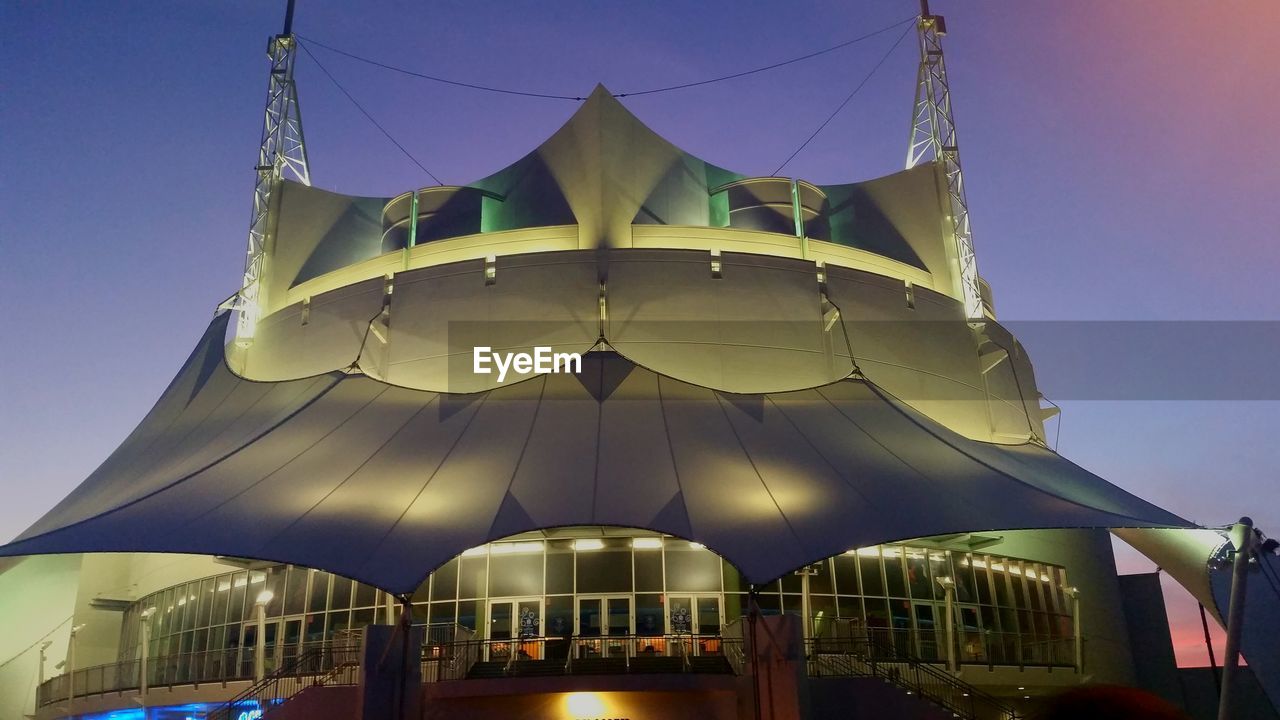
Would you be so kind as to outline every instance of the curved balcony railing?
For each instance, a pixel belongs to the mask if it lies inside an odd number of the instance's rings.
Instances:
[[[254,678],[254,646],[179,654],[147,658],[146,675],[148,688],[248,681]],[[140,675],[141,661],[134,659],[79,669],[70,674],[62,674],[46,681],[37,688],[37,705],[41,707],[56,702],[141,689]],[[336,652],[349,650],[350,638],[307,643],[295,647],[282,648],[279,657],[269,653],[265,672],[270,673],[295,663],[301,658],[330,657]],[[308,668],[308,672],[329,669],[325,667]]]

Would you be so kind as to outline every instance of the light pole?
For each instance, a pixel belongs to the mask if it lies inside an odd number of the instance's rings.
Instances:
[[[945,596],[945,641],[947,645],[946,659],[948,670],[953,673],[958,672],[958,665],[956,656],[954,599],[955,595],[955,580],[948,576],[937,577],[937,582],[942,586]]]
[[[261,682],[265,676],[265,638],[266,616],[266,605],[273,599],[274,595],[270,589],[264,589],[257,596],[255,603],[256,629],[256,637],[254,665],[255,682]]]
[[[74,674],[76,666],[76,640],[78,631],[82,630],[86,626],[83,624],[72,626],[70,633],[69,650],[67,662],[68,686],[68,702],[74,700],[75,693],[74,682]]]
[[[149,621],[157,609],[153,606],[143,610],[140,614],[140,636],[141,640],[140,651],[139,683],[140,695],[145,697],[148,691],[148,675],[149,627]]]
[[[1075,655],[1074,660],[1075,668],[1077,673],[1081,673],[1083,669],[1082,621],[1080,611],[1079,589],[1073,586],[1064,589],[1072,601],[1072,609],[1073,631]]]
[[[39,657],[38,678],[37,689],[44,685],[45,677],[46,651],[52,645],[52,641],[44,641],[39,648]]]

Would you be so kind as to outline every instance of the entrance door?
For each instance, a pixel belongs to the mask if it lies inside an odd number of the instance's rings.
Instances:
[[[721,612],[720,597],[716,595],[670,595],[668,599],[668,633],[675,635],[706,635],[719,636],[721,629]]]
[[[275,667],[279,668],[294,661],[298,656],[300,652],[302,621],[301,617],[284,619],[283,624],[283,632],[280,639],[280,643],[275,647]]]
[[[489,601],[488,640],[489,660],[512,659],[512,652],[517,656],[513,659],[543,659],[543,610],[541,598],[515,598]]]
[[[241,637],[243,642],[241,649],[240,673],[242,677],[253,677],[255,670],[254,665],[257,643],[257,624],[255,620],[243,624]],[[264,657],[264,675],[271,674],[277,668],[276,659],[276,647],[279,635],[279,620],[268,620],[264,625],[265,650]]]
[[[626,657],[629,637],[633,634],[632,600],[630,596],[601,596],[597,597],[578,597],[577,602],[576,631],[579,657]]]
[[[722,626],[721,615],[721,599],[719,595],[670,595],[667,601],[667,621],[669,634],[674,635],[677,651],[683,643],[684,651],[694,654],[719,654],[721,649],[719,638]]]

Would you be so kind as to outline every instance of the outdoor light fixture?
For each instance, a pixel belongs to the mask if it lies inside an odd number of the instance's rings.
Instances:
[[[268,589],[264,589],[256,596],[256,605],[264,606],[269,603],[274,597],[274,593]]]
[[[576,718],[596,718],[605,714],[605,705],[598,693],[590,692],[577,692],[566,695],[566,707],[571,717]]]
[[[579,539],[574,541],[574,549],[578,551],[591,551],[603,549],[604,545],[603,541],[599,539]]]
[[[650,537],[640,537],[632,539],[632,545],[633,549],[659,549],[663,547],[663,543],[662,538]]]

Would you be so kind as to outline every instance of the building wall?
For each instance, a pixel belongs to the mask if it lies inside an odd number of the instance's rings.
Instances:
[[[8,567],[0,572],[0,720],[19,720],[33,711],[38,676],[39,646],[46,641],[52,642],[46,652],[46,678],[58,674],[55,666],[66,659],[81,560],[81,555],[55,555],[15,559]]]
[[[999,544],[986,549],[990,552],[1035,559],[1065,566],[1069,582],[1079,589],[1082,630],[1085,640],[1085,677],[1095,682],[1134,685],[1134,661],[1123,611],[1123,600],[1109,534],[1104,530],[1037,530],[989,533],[1005,539]]]

